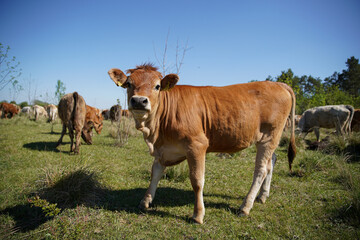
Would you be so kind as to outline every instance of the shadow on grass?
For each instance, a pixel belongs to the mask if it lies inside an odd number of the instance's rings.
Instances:
[[[116,190],[109,189],[102,186],[97,179],[96,173],[87,169],[80,169],[67,174],[61,173],[53,179],[46,179],[50,187],[41,187],[37,192],[28,194],[29,198],[36,195],[39,199],[44,200],[48,203],[53,204],[62,211],[66,209],[74,209],[80,205],[97,209],[99,208],[111,211],[124,211],[128,213],[145,214],[137,207],[146,192],[146,188],[140,188]],[[190,223],[191,219],[187,216],[180,216],[171,214],[168,212],[159,210],[158,207],[165,206],[175,207],[193,204],[194,200],[194,195],[193,191],[174,188],[157,188],[156,196],[152,206],[146,213],[152,215],[163,217],[177,218]],[[31,202],[3,209],[0,214],[11,216],[17,224],[9,231],[16,231],[27,232],[35,229],[44,223],[52,219],[54,217],[47,217],[41,207],[35,207]],[[213,208],[222,208],[227,209],[236,214],[238,210],[231,208],[227,203],[213,203],[210,201],[206,201],[206,207]],[[220,197],[231,198],[225,195],[219,195]],[[208,197],[214,195],[204,195]]]
[[[51,131],[53,132],[49,131],[51,132],[45,132],[40,134],[47,135],[61,135],[61,132],[57,132]]]
[[[85,169],[77,170],[68,174],[62,174],[54,183],[50,183],[52,187],[42,187],[37,192],[27,194],[27,196],[37,196],[48,203],[55,204],[60,210],[73,209],[80,205],[97,209],[101,208],[112,211],[124,211],[130,213],[143,214],[138,207],[140,201],[146,192],[146,188],[139,188],[119,190],[111,190],[103,187],[98,181],[95,173]],[[8,215],[12,217],[16,223],[10,231],[16,231],[27,232],[37,228],[44,223],[52,219],[54,217],[46,217],[44,212],[41,207],[36,207],[29,203],[10,207],[0,211],[0,215]],[[188,191],[174,188],[159,188],[157,191],[157,196],[154,201],[154,205],[146,213],[159,216],[165,216],[179,218],[178,216],[172,215],[166,212],[157,210],[157,206],[181,206],[189,204],[193,202],[194,195],[192,191]],[[183,217],[183,221],[189,221],[187,217]],[[47,179],[49,183],[53,180]]]
[[[23,145],[24,148],[27,148],[32,150],[45,151],[61,152],[56,148],[57,142],[31,142],[33,143],[28,143]]]
[[[139,188],[115,190],[103,187],[98,180],[96,172],[84,168],[67,173],[49,174],[54,177],[41,180],[50,186],[39,187],[36,192],[27,194],[30,200],[35,196],[49,204],[54,204],[62,211],[66,209],[74,209],[79,205],[97,209],[99,208],[111,211],[124,211],[128,213],[145,214],[137,207],[146,192],[146,188]],[[168,212],[159,210],[158,207],[167,206],[173,207],[191,205],[194,203],[194,195],[193,191],[174,188],[163,188],[159,187],[156,192],[156,197],[151,207],[146,213],[155,216],[175,218],[188,222],[193,222],[188,216],[180,216],[171,214]],[[0,214],[11,216],[17,224],[9,231],[16,231],[27,232],[35,229],[54,217],[47,217],[41,206],[36,205],[29,203],[19,205],[1,210]],[[232,212],[237,215],[238,209],[231,208],[229,204],[225,203],[215,203],[207,200],[204,205],[208,208],[226,209]],[[207,194],[206,196],[228,199],[233,198],[225,195],[217,195]]]

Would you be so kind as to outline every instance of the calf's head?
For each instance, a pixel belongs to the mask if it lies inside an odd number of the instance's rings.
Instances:
[[[86,114],[84,128],[92,130],[94,128],[97,133],[100,134],[103,126],[103,117],[100,110],[96,108],[86,105]]]
[[[167,75],[163,78],[161,74],[156,70],[158,69],[150,64],[146,64],[144,65],[138,66],[134,69],[127,70],[127,74],[130,76],[125,75],[120,69],[112,68],[108,73],[117,86],[120,86],[127,89],[128,101],[129,110],[131,111],[135,119],[146,119],[152,111],[156,110],[159,104],[159,96],[161,91],[165,91],[170,89],[175,86],[179,79],[178,75],[172,74]]]
[[[90,145],[92,144],[92,135],[93,137],[92,129],[96,129],[94,130],[99,134],[100,134],[103,126],[103,117],[99,109],[86,105],[86,114],[84,126],[82,132],[82,137],[85,142]]]

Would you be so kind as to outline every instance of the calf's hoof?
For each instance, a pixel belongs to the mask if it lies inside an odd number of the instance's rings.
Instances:
[[[203,217],[196,217],[194,216],[191,218],[194,223],[197,224],[203,224]]]
[[[150,205],[150,202],[147,201],[143,199],[140,203],[138,207],[140,210],[145,212],[149,209]]]
[[[245,211],[244,209],[239,209],[238,214],[240,217],[245,217],[249,216],[249,211]]]
[[[258,196],[256,199],[256,201],[261,203],[264,204],[265,204],[267,197],[263,195],[264,196]]]

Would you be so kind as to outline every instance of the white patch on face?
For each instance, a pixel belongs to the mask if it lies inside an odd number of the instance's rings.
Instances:
[[[147,119],[149,111],[148,113],[148,111],[140,110],[131,110],[132,113],[134,118],[138,120],[145,120]]]

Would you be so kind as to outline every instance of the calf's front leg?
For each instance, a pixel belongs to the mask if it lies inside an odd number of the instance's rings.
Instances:
[[[187,156],[190,174],[190,179],[194,192],[195,195],[194,210],[192,218],[196,223],[202,224],[205,214],[205,208],[203,200],[203,192],[205,177],[205,158],[206,152],[204,151],[198,151],[196,152],[190,152]]]
[[[158,185],[158,183],[163,175],[164,171],[166,167],[160,164],[159,160],[160,159],[156,158],[155,159],[152,166],[151,176],[151,180],[150,185],[144,197],[141,201],[139,207],[140,209],[144,210],[148,209],[150,205],[154,199],[156,190]]]

